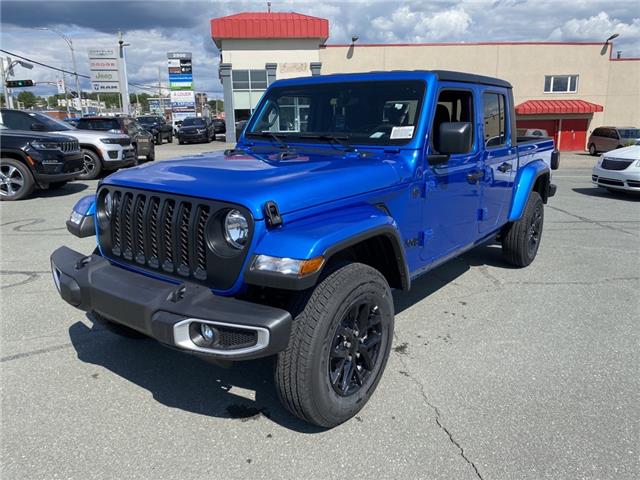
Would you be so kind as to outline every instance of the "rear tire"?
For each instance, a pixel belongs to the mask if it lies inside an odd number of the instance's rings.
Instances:
[[[151,148],[149,152],[146,157],[146,160],[149,161],[154,161],[155,159],[155,148],[152,143],[151,146]]]
[[[544,204],[538,192],[531,191],[525,210],[520,220],[511,223],[506,226],[502,236],[502,248],[505,259],[511,264],[517,267],[525,267],[532,263],[536,256],[540,243],[542,234],[544,217]]]
[[[394,320],[394,306],[389,285],[380,272],[364,264],[352,263],[336,269],[320,282],[313,290],[304,294],[297,309],[292,312],[294,317],[289,347],[278,355],[275,378],[278,394],[284,406],[294,415],[312,424],[329,428],[339,425],[356,415],[372,395],[384,371],[392,343]]]
[[[91,313],[95,322],[99,324],[112,333],[124,337],[134,339],[140,339],[148,337],[142,333],[128,327],[111,321],[107,319],[98,313],[93,310]]]
[[[597,156],[597,151],[595,145],[596,144],[590,144],[589,147],[589,152],[591,156]]]
[[[170,134],[168,138],[168,143],[173,143],[173,134]]]
[[[91,180],[95,179],[99,177],[101,173],[103,168],[102,163],[99,157],[93,151],[86,149],[81,149],[84,156],[84,163],[83,172],[76,178],[83,180]]]
[[[33,191],[35,187],[34,179],[28,167],[20,161],[10,158],[0,158],[0,200],[5,201],[14,201],[21,200],[29,196]]]
[[[163,137],[161,132],[159,132],[156,137],[155,142],[158,145],[162,145],[163,141]]]

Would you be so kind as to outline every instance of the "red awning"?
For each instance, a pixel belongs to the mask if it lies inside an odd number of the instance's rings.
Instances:
[[[585,114],[603,111],[603,106],[581,100],[530,100],[516,106],[516,113],[520,115],[555,114]]]
[[[211,19],[211,36],[219,48],[221,39],[258,39],[281,38],[316,38],[324,42],[329,37],[329,25],[327,19],[294,13],[246,12],[218,18]]]

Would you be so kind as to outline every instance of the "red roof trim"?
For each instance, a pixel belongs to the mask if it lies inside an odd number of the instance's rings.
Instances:
[[[506,41],[504,42],[443,42],[421,43],[400,43],[378,44],[366,44],[356,43],[355,47],[383,47],[388,46],[392,47],[421,46],[489,46],[512,45],[539,45],[543,46],[550,45],[565,45],[588,46],[602,46],[603,42],[553,42],[517,41]],[[327,44],[326,48],[345,47],[350,47],[352,44]]]
[[[520,104],[515,107],[516,113],[520,115],[558,114],[582,114],[599,112],[603,112],[603,106],[581,100],[529,100]]]
[[[329,20],[296,13],[245,12],[224,17],[211,19],[211,37],[219,48],[221,39],[265,39],[269,38],[276,39],[316,38],[324,42],[329,37]]]

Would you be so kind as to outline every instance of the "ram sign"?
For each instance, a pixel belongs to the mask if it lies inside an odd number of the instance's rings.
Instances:
[[[115,93],[120,92],[120,85],[119,81],[120,77],[119,69],[118,52],[117,48],[91,48],[89,51],[89,59],[92,90],[95,92]]]

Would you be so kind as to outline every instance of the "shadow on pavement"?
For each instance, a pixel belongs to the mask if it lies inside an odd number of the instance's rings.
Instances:
[[[202,415],[245,422],[258,420],[262,415],[286,428],[302,433],[318,433],[325,430],[300,421],[283,408],[277,396],[273,378],[275,358],[270,358],[235,363],[227,368],[212,364],[200,358],[165,347],[150,339],[131,339],[118,336],[106,330],[88,314],[87,319],[94,325],[90,328],[80,321],[69,327],[69,337],[80,361],[105,368],[150,392],[155,400],[164,405]],[[452,282],[474,266],[486,265],[509,267],[501,258],[500,246],[490,245],[476,248],[463,256],[433,270],[414,282],[411,291],[393,293],[397,313],[401,312]],[[256,393],[254,399],[245,397],[247,391]]]
[[[191,355],[167,348],[151,339],[129,339],[112,334],[96,323],[90,328],[80,321],[69,327],[70,339],[81,361],[103,367],[123,378],[149,391],[155,400],[166,406],[206,416],[230,419],[242,422],[255,421],[264,416],[284,427],[302,433],[317,433],[323,430],[295,418],[281,406],[273,382],[274,359],[270,358],[244,362],[237,362],[226,368],[215,365]],[[238,393],[238,389],[255,392],[255,401]],[[87,314],[88,319],[93,322],[92,318]]]
[[[583,195],[595,197],[612,198],[624,201],[636,202],[640,201],[640,194],[632,192],[612,192],[600,187],[594,187],[588,188],[573,188],[572,190],[575,192]]]
[[[34,191],[33,196],[35,198],[51,198],[74,194],[85,190],[89,187],[86,183],[72,182],[73,183],[68,183],[63,186],[56,188],[50,188],[43,190],[38,189]]]

